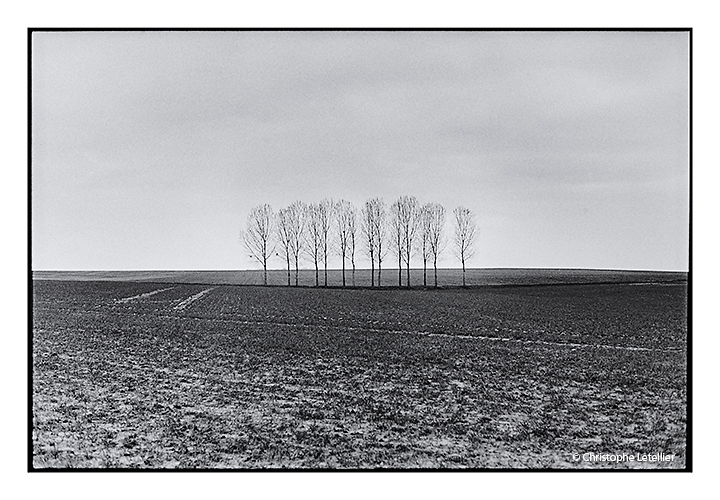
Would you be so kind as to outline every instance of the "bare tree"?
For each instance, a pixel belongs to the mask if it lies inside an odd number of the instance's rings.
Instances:
[[[279,209],[276,219],[276,224],[278,240],[284,252],[287,266],[287,285],[291,286],[291,278],[290,265],[292,250],[292,225],[291,221],[292,217],[288,208]]]
[[[403,237],[403,231],[401,221],[401,211],[399,201],[395,201],[390,208],[390,219],[389,223],[390,235],[390,241],[398,260],[398,286],[402,287],[402,265],[404,252]]]
[[[427,262],[429,259],[431,254],[430,249],[430,216],[431,204],[424,204],[420,210],[420,245],[421,255],[423,262],[423,286],[427,287]]]
[[[374,200],[367,200],[361,211],[361,225],[364,236],[366,250],[371,262],[371,287],[375,287],[375,255],[377,247],[375,239],[375,223],[374,219],[375,215],[374,204]]]
[[[423,264],[423,285],[427,286],[426,274],[428,261],[432,259],[435,275],[435,287],[437,287],[437,263],[438,257],[443,248],[442,233],[445,220],[445,211],[441,204],[429,203],[420,208],[420,249],[422,254]]]
[[[356,209],[352,206],[352,216],[348,220],[349,242],[349,249],[351,261],[352,269],[352,286],[354,287],[356,283],[355,280],[355,276],[356,266],[355,262],[356,246],[356,234],[357,230],[356,217]]]
[[[366,201],[362,211],[362,228],[365,236],[366,248],[371,261],[371,286],[375,286],[375,264],[376,260],[378,264],[378,286],[381,286],[381,277],[382,261],[387,250],[383,243],[386,236],[386,228],[385,224],[386,214],[384,201],[378,197],[370,200]]]
[[[282,228],[279,232],[281,239],[281,244],[285,248],[288,265],[288,283],[289,281],[289,264],[291,257],[294,261],[295,267],[295,286],[299,285],[299,259],[305,247],[304,235],[305,229],[307,208],[303,202],[296,201],[287,208],[278,212],[283,216],[278,218],[279,223],[282,223]]]
[[[316,287],[319,286],[319,262],[322,257],[322,226],[320,214],[320,206],[316,204],[311,204],[306,207],[306,230],[304,236],[306,246],[306,250],[314,264],[315,272]]]
[[[376,250],[376,256],[378,264],[378,287],[381,287],[381,280],[382,262],[387,252],[387,246],[384,244],[387,237],[387,227],[386,220],[387,216],[384,201],[377,197],[374,201],[374,208],[375,212],[374,221],[374,226]]]
[[[393,242],[396,246],[399,262],[401,268],[403,259],[406,263],[407,275],[407,286],[410,287],[410,266],[415,238],[418,226],[419,212],[419,205],[417,199],[412,196],[403,196],[393,204],[391,211],[391,224],[394,238]]]
[[[338,238],[338,248],[339,254],[342,260],[342,286],[346,287],[346,259],[350,253],[352,259],[354,272],[354,237],[356,216],[356,210],[349,201],[341,200],[336,203],[334,211],[336,215],[335,220],[337,224]]]
[[[474,245],[476,240],[476,227],[475,216],[473,212],[467,208],[463,207],[458,207],[453,211],[455,218],[455,231],[454,238],[456,254],[461,261],[463,273],[463,287],[466,287],[466,276],[465,265],[467,260],[471,258],[475,253]]]
[[[445,223],[445,210],[443,206],[439,204],[432,204],[427,206],[426,216],[427,218],[427,223],[429,252],[433,262],[434,272],[434,280],[436,289],[438,285],[437,274],[437,263],[439,256],[444,248],[443,232]]]
[[[333,201],[329,199],[325,199],[316,205],[316,213],[315,215],[319,224],[322,246],[321,244],[321,255],[324,266],[324,286],[328,287],[328,259],[330,250],[329,246],[330,235],[335,207]]]
[[[267,204],[263,204],[252,209],[247,217],[246,230],[241,232],[242,239],[252,258],[258,261],[263,267],[264,274],[263,279],[264,285],[267,285],[267,263],[274,250],[275,244],[272,238],[274,217],[272,207]]]

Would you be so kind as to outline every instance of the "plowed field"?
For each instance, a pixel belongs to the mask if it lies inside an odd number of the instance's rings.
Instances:
[[[164,468],[625,468],[686,467],[687,283],[674,281],[640,286],[623,283],[432,290],[321,289],[174,283],[57,280],[33,282],[33,467]],[[584,454],[672,454],[672,461],[613,462],[577,459]]]

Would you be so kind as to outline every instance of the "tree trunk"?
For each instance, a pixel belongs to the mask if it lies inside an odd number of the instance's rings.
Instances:
[[[381,287],[381,261],[378,261],[378,287]]]
[[[466,282],[465,267],[465,263],[463,259],[462,263],[463,275],[462,274],[463,280],[463,287],[466,287]]]
[[[264,263],[264,286],[267,286],[267,265],[268,264]]]
[[[371,257],[371,287],[374,287],[374,276],[375,278],[374,271],[374,258]]]
[[[434,280],[435,288],[439,287],[438,286],[437,275],[437,262],[435,259],[434,264]]]
[[[398,286],[401,287],[402,285],[402,259],[401,254],[399,254],[398,259],[398,266],[399,264],[398,273]]]
[[[298,258],[296,255],[295,260],[295,286],[298,287],[299,285],[299,265]]]
[[[427,260],[424,256],[423,261],[423,286],[426,287],[427,285],[427,280],[426,276],[427,272]]]
[[[345,256],[343,256],[342,261],[342,286],[344,287],[346,286],[345,269]]]
[[[291,282],[290,259],[289,254],[286,255],[287,259],[287,285],[288,287],[291,286]]]
[[[407,286],[409,289],[411,285],[410,280],[410,275],[411,253],[411,249],[410,240],[408,236],[407,243],[407,275]]]
[[[319,287],[319,270],[317,261],[315,262],[316,280],[316,287]]]

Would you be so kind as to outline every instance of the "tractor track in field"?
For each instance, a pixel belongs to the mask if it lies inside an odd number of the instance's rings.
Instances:
[[[174,307],[174,310],[179,311],[183,310],[196,301],[200,299],[205,295],[211,291],[215,289],[215,286],[204,290],[189,297],[185,299]]]
[[[137,295],[116,300],[115,303],[125,303],[146,298],[154,295],[163,292],[174,289],[176,287],[172,286],[174,287],[170,287],[149,292]]]

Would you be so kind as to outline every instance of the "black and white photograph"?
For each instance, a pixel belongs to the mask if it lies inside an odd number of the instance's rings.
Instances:
[[[28,471],[181,471],[691,471],[691,120],[692,28],[403,29],[133,29],[28,28],[29,260]]]

